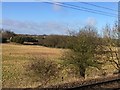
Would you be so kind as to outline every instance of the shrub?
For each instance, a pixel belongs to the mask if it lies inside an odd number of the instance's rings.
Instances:
[[[59,74],[59,70],[58,66],[55,62],[48,60],[45,59],[45,58],[41,58],[37,60],[33,60],[32,63],[30,63],[29,67],[27,67],[30,72],[31,70],[31,74],[29,71],[29,75],[30,75],[34,74],[35,78],[36,76],[38,80],[41,81],[41,82],[43,85],[50,81],[51,80],[57,78],[57,77]]]
[[[3,43],[7,43],[7,38],[2,38],[4,37],[0,38],[0,44],[2,42]]]

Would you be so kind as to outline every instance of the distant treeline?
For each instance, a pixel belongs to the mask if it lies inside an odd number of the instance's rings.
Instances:
[[[61,35],[44,35],[42,36],[38,36],[37,38],[38,40],[38,44],[43,46],[50,47],[63,48],[67,48],[67,43],[69,36]]]
[[[69,36],[65,35],[34,35],[20,34],[15,34],[14,32],[7,30],[1,29],[0,31],[1,35],[0,39],[2,43],[6,43],[13,42],[17,43],[24,44],[24,42],[29,43],[29,42],[33,42],[33,44],[35,44],[48,47],[64,48],[67,48],[67,41]]]
[[[29,41],[30,43],[31,41],[33,46],[35,44],[48,47],[63,48],[69,48],[68,41],[72,38],[74,38],[78,36],[66,35],[33,35],[19,34],[15,34],[14,32],[7,30],[1,29],[0,31],[1,35],[0,40],[1,40],[0,42],[5,43],[13,42],[22,44],[26,44],[24,42],[28,43],[29,45]],[[120,46],[119,39],[112,39],[111,41],[113,42],[118,46]],[[106,45],[108,44],[103,41],[105,41],[105,38],[99,37],[99,39],[100,39],[104,42],[102,43],[100,44]]]
[[[35,38],[23,36],[14,36],[16,37],[11,37],[11,40],[9,41],[19,43],[21,44],[24,44],[24,42],[38,42]]]
[[[8,30],[0,29],[0,42],[4,43],[8,43],[10,40],[10,38],[15,36],[17,35],[13,32]]]

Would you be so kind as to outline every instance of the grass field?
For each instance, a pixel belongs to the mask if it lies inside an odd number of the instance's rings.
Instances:
[[[7,88],[11,87],[12,89],[12,87],[16,88],[27,87],[36,87],[42,84],[40,83],[42,82],[35,80],[34,82],[34,77],[31,77],[31,78],[26,75],[26,67],[28,64],[29,63],[35,59],[38,59],[42,57],[47,58],[47,60],[51,59],[55,61],[53,62],[59,62],[59,58],[62,54],[63,51],[64,53],[64,49],[49,48],[40,46],[23,45],[6,44],[2,44],[2,82],[3,80],[2,86]],[[86,72],[88,73],[92,73],[91,76],[95,76],[96,72],[99,72],[92,69],[90,69]],[[105,67],[107,68],[109,72],[114,71],[114,68],[112,66],[109,65]],[[76,78],[72,78],[65,76],[67,77],[66,82],[67,80],[69,81],[73,81],[78,79]]]
[[[32,46],[26,45],[28,46],[23,45],[19,45],[7,44],[2,44],[2,53],[3,61],[2,59],[3,69],[2,68],[3,72],[2,74],[4,76],[2,77],[3,83],[3,87],[34,87],[34,84],[36,87],[36,83],[32,83],[34,82],[30,81],[30,78],[25,75],[25,70],[24,66],[30,62],[33,58],[39,58],[44,57],[53,58],[57,60],[56,58],[58,58],[61,54],[62,50],[60,49],[48,48],[40,46]]]

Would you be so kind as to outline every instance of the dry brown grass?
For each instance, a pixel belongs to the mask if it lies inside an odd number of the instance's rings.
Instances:
[[[2,63],[2,81],[3,81],[2,86],[6,88],[13,88],[11,87],[18,88],[24,88],[29,87],[27,88],[33,87],[31,88],[41,85],[41,83],[40,81],[36,81],[32,80],[36,77],[32,78],[28,77],[26,74],[26,65],[32,61],[36,59],[38,59],[42,57],[47,58],[46,60],[54,60],[56,62],[60,62],[59,58],[65,50],[62,49],[50,48],[39,46],[23,45],[7,44],[2,44],[2,58],[3,56]],[[69,82],[78,80],[79,79],[67,73],[66,74],[66,70],[63,70],[63,73],[60,75],[65,77],[65,80],[63,81],[59,81],[55,82],[55,84],[66,82]],[[96,70],[96,69],[91,68],[89,69],[88,69],[86,73],[87,73],[87,77],[93,78],[94,77],[98,75],[101,71]],[[115,69],[107,63],[102,67],[106,69],[106,72],[110,72],[110,73],[114,71]],[[54,83],[54,79],[53,82]]]
[[[32,60],[36,58],[36,59],[39,58],[43,57],[50,58],[55,58],[52,60],[57,60],[57,59],[61,54],[62,50],[60,49],[50,48],[39,46],[34,46],[26,45],[28,46],[23,45],[19,45],[7,44],[2,44],[2,57],[3,57],[2,61],[3,67],[2,66],[3,74],[2,72],[3,77],[2,75],[3,83],[3,87],[35,87],[39,85],[40,84],[39,82],[35,82],[33,83],[30,78],[25,75],[26,71],[25,70],[25,66]]]

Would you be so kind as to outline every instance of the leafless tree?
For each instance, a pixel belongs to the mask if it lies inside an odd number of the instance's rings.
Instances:
[[[117,69],[120,74],[120,52],[119,48],[120,50],[119,44],[120,42],[119,37],[119,33],[120,33],[118,28],[118,24],[116,22],[112,28],[108,25],[106,25],[106,27],[104,29],[104,43],[106,43],[106,46],[104,46],[104,50],[106,53],[105,54],[106,58],[105,61],[107,61],[111,63],[116,69],[116,71]]]

